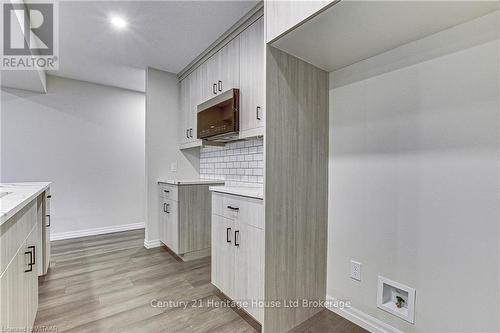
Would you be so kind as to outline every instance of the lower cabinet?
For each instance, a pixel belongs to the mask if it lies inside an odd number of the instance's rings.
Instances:
[[[38,239],[38,225],[35,225],[22,245],[0,278],[0,327],[14,331],[29,331],[33,326],[38,306],[38,263],[36,260],[36,255]]]
[[[264,245],[265,238],[264,229],[255,226],[263,226],[263,221],[256,221],[256,219],[263,219],[263,200],[218,193],[213,193],[212,234],[212,282],[220,291],[233,300],[239,302],[244,310],[259,322],[263,323],[263,309],[259,303],[264,300]]]
[[[159,230],[161,242],[185,261],[203,257],[210,255],[211,205],[211,193],[209,190],[209,185],[193,184],[195,185],[175,185],[160,183],[160,207]]]

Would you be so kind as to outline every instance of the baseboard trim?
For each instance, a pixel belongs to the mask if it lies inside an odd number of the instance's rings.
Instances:
[[[336,298],[328,295],[326,296],[327,304],[327,309],[358,325],[359,326],[373,333],[404,333],[404,332],[380,320],[361,311],[357,309],[352,307],[346,308],[341,308],[332,306],[335,302]]]
[[[132,224],[128,224],[113,226],[98,228],[87,229],[69,232],[51,233],[50,236],[50,240],[53,241],[68,239],[90,236],[105,234],[124,231],[134,230],[139,229],[143,229],[146,225],[143,223],[134,223]]]
[[[163,245],[161,241],[157,239],[158,240],[150,240],[144,239],[144,246],[146,249],[150,249],[162,246]]]

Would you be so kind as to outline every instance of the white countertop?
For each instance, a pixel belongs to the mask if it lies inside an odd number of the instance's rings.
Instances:
[[[235,186],[214,186],[209,188],[210,191],[229,194],[260,199],[263,199],[264,195],[264,190],[262,186],[258,187]]]
[[[222,180],[219,180],[194,178],[192,179],[165,179],[167,180],[162,179],[158,180],[158,183],[161,183],[173,185],[200,185],[223,184],[226,182]]]
[[[49,182],[28,182],[26,183],[0,183],[0,225],[1,225],[18,212],[30,202],[49,187],[51,183]]]

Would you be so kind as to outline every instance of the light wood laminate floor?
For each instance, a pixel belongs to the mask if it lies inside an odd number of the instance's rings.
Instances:
[[[51,267],[48,275],[40,278],[39,287],[40,300],[35,325],[45,331],[100,332],[257,332],[231,308],[223,307],[206,306],[211,302],[218,305],[222,304],[210,282],[210,257],[185,263],[178,260],[163,247],[148,250],[143,247],[144,230],[132,231],[53,242]],[[358,327],[329,311],[325,310],[293,330],[293,332],[366,332]],[[188,306],[185,310],[180,303],[165,307],[155,307],[150,304],[153,300],[168,301],[194,301],[204,307]]]

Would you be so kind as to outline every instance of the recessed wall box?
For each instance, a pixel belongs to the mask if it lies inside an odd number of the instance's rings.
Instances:
[[[416,293],[415,289],[381,276],[378,277],[377,300],[377,307],[402,319],[413,324],[415,323],[415,297]]]

